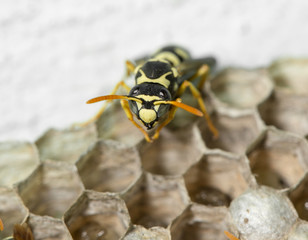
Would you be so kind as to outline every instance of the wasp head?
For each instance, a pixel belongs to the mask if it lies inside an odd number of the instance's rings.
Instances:
[[[170,105],[166,104],[157,104],[157,102],[162,101],[167,101],[171,100],[171,95],[169,91],[163,86],[159,84],[151,83],[145,83],[134,86],[131,90],[128,96],[136,98],[141,101],[129,100],[129,105],[131,110],[143,124],[148,130],[152,129],[159,121],[162,117],[168,113]]]

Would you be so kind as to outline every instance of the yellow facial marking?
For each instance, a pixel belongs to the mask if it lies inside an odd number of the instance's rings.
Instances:
[[[162,85],[167,88],[169,87],[170,83],[170,81],[165,77],[167,76],[171,74],[172,74],[172,72],[168,72],[158,78],[154,79],[147,78],[143,71],[141,70],[140,69],[141,76],[137,78],[137,81],[136,79],[137,84],[146,83],[157,83]]]
[[[160,105],[155,105],[154,108],[156,112],[158,112]]]
[[[163,62],[167,64],[169,64],[171,63],[166,60],[166,59],[154,57],[154,58],[149,59],[148,61],[151,62],[157,62],[155,61]]]
[[[140,110],[142,106],[142,104],[138,102],[136,102],[138,110]]]
[[[140,95],[137,96],[137,97],[146,101],[161,100],[161,98],[158,98],[160,97],[154,95],[154,96],[140,94]]]
[[[146,123],[150,123],[154,121],[154,119],[155,121],[157,116],[156,113],[153,109],[141,109],[139,112],[139,116],[141,119],[142,120]]]

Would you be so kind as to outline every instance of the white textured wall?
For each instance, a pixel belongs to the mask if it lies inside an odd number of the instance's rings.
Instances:
[[[34,140],[49,127],[63,128],[74,122],[83,121],[96,112],[98,105],[87,105],[83,102],[92,97],[109,93],[114,85],[122,76],[125,59],[132,58],[154,50],[163,45],[170,43],[177,43],[190,49],[193,55],[200,56],[211,53],[219,59],[221,66],[236,65],[253,67],[267,64],[275,57],[288,55],[299,56],[308,56],[308,1],[270,0],[222,0],[218,1],[198,0],[191,1],[177,0],[91,0],[0,0],[0,140]]]

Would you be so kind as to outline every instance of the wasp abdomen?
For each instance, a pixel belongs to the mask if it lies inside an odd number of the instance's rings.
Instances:
[[[177,66],[184,61],[190,59],[191,57],[188,51],[185,49],[181,47],[173,46],[166,46],[157,51],[152,57],[154,58],[168,61],[170,64],[176,67]]]

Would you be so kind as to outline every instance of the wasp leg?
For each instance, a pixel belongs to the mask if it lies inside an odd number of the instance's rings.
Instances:
[[[124,82],[126,78],[128,78],[134,71],[135,67],[133,63],[129,61],[126,61],[126,72],[124,78],[124,79],[117,83],[110,95],[112,95],[116,94],[120,87],[122,87],[126,90],[127,94],[129,92],[131,88]],[[107,101],[103,103],[103,105],[97,113],[91,118],[85,122],[78,124],[80,127],[86,126],[98,120],[98,119],[102,114],[105,110],[107,106],[112,100],[107,100]]]
[[[146,141],[151,142],[152,142],[152,140],[149,136],[147,132],[134,120],[133,115],[129,107],[129,105],[127,101],[123,100],[121,100],[121,104],[123,109],[125,112],[128,119],[143,133],[145,137]]]
[[[131,88],[124,82],[126,78],[128,78],[134,71],[135,67],[133,63],[127,60],[125,64],[126,64],[126,73],[123,80],[122,80],[117,84],[113,90],[110,95],[113,95],[117,93],[118,89],[122,86],[127,92],[127,93],[129,92]],[[110,101],[106,101],[99,111],[94,117],[89,120],[90,123],[96,121],[101,115],[105,110],[107,106],[112,100],[108,100]]]
[[[216,128],[213,124],[208,114],[204,103],[200,92],[190,81],[186,80],[182,83],[182,84],[179,90],[179,94],[183,94],[186,88],[189,87],[192,94],[197,100],[202,112],[203,112],[205,118],[209,127],[215,138],[217,138],[219,134],[217,129]]]
[[[85,122],[78,124],[80,126],[86,126],[98,120],[99,118],[105,110],[108,105],[112,100],[108,100],[104,102],[103,105],[95,115]],[[115,94],[121,86],[129,92],[130,88],[124,82],[124,80],[121,80],[116,86],[111,93],[111,95]]]
[[[126,66],[126,74],[124,78],[126,79],[128,77],[134,72],[136,67],[131,61],[128,60],[125,62]]]
[[[152,138],[153,140],[158,139],[160,132],[162,129],[164,127],[174,118],[176,110],[177,110],[177,107],[175,106],[171,106],[171,108],[169,112],[168,118],[163,121],[158,127],[155,132],[155,133]]]
[[[195,74],[188,79],[187,81],[191,82],[192,81],[197,78],[200,77],[200,79],[199,83],[197,87],[197,89],[202,90],[203,87],[207,79],[209,73],[209,69],[208,65],[204,64],[202,65],[200,66],[202,67],[199,67]]]
[[[126,73],[123,80],[122,80],[117,84],[113,90],[110,95],[113,95],[117,93],[118,89],[122,86],[127,92],[127,93],[129,92],[131,88],[124,82],[126,78],[128,78],[134,71],[135,67],[133,63],[127,60],[125,64],[126,64]],[[91,119],[90,118],[90,122],[93,122],[97,120],[105,110],[107,106],[112,100],[108,100],[110,101],[106,101],[97,114]]]

